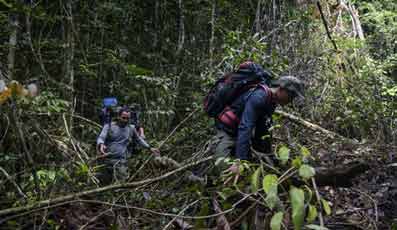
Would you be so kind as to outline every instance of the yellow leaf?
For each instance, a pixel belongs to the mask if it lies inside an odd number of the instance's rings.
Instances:
[[[7,88],[5,90],[0,93],[0,105],[7,101],[7,100],[11,95],[11,89]]]

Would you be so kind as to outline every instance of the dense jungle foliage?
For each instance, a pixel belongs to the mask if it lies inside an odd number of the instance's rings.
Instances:
[[[71,1],[0,0],[0,80],[12,90],[0,95],[0,229],[299,229],[397,229],[397,186],[395,182],[397,161],[397,2],[392,0],[341,0],[337,1],[273,0],[228,1],[224,0],[165,0]],[[211,187],[183,179],[188,172],[211,155],[206,149],[214,131],[214,121],[206,116],[202,109],[203,98],[217,78],[233,70],[244,60],[252,60],[263,65],[276,78],[283,75],[294,75],[305,83],[305,100],[280,109],[273,117],[273,148],[277,164],[244,162],[241,169],[242,175],[237,183],[224,184],[227,175],[218,178]],[[100,185],[96,176],[99,167],[96,160],[96,139],[101,129],[98,118],[102,100],[105,96],[116,96],[121,104],[138,104],[142,107],[141,119],[148,142],[160,149],[162,157],[153,157],[144,149],[129,159],[130,178],[127,184]],[[39,95],[35,97],[23,96],[21,85],[26,86],[33,82],[39,86]],[[258,206],[265,210],[260,223],[250,220]],[[322,175],[329,179],[332,183],[320,181]],[[341,166],[349,167],[347,171],[338,171]],[[234,159],[223,159],[231,164]]]

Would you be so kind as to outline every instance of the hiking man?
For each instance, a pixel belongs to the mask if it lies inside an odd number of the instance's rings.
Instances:
[[[277,105],[285,105],[292,102],[295,97],[303,98],[303,85],[301,81],[295,77],[291,76],[282,76],[269,87],[263,84],[259,84],[254,88],[247,91],[234,100],[230,105],[225,107],[221,113],[216,118],[216,129],[217,133],[214,138],[215,144],[215,154],[219,157],[225,157],[230,156],[233,150],[237,160],[227,171],[237,174],[234,180],[238,180],[239,172],[239,160],[251,160],[250,151],[251,146],[256,149],[262,152],[271,152],[271,145],[270,138],[263,138],[269,135],[268,129],[270,126],[269,121]],[[257,65],[256,68],[262,68],[258,65],[251,62],[250,64]]]
[[[108,183],[112,181],[112,179],[125,181],[128,177],[127,155],[128,149],[128,144],[132,141],[137,140],[140,145],[150,150],[155,156],[159,156],[159,150],[155,148],[151,148],[149,144],[139,135],[134,125],[129,123],[131,112],[127,107],[124,107],[119,110],[117,121],[105,124],[97,140],[97,148],[99,152],[103,157],[105,171],[102,179],[104,183]]]

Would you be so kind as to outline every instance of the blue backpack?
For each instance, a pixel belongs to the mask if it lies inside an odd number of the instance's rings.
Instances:
[[[116,108],[118,104],[117,98],[113,97],[107,97],[103,99],[102,108],[99,115],[100,123],[102,126],[106,124],[110,124],[112,120],[113,115],[116,111]]]

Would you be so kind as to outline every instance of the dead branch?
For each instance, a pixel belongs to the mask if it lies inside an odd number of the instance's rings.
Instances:
[[[344,165],[340,165],[330,168],[316,167],[316,174],[315,176],[316,184],[320,186],[332,185],[333,186],[348,187],[352,185],[352,179],[356,176],[364,172],[369,169],[369,165],[363,162],[354,162],[349,164]]]
[[[178,214],[178,216],[182,215],[186,210],[194,205],[200,201],[202,200],[200,199],[198,200],[197,200],[185,206]],[[170,226],[171,228],[171,223],[172,225],[175,221],[178,225],[182,224],[177,220],[180,220],[180,217],[175,217],[161,230],[167,230]],[[184,229],[188,229],[186,225],[190,225],[188,224],[182,219],[181,222],[186,224],[181,226],[186,228],[181,228]],[[190,227],[192,227],[191,225]]]
[[[215,156],[211,156],[188,164],[187,164],[179,168],[164,174],[161,176],[140,181],[127,183],[118,184],[114,184],[107,186],[89,190],[84,191],[77,193],[72,194],[51,199],[43,200],[35,203],[20,207],[17,207],[0,210],[0,216],[3,216],[18,213],[29,211],[35,209],[60,203],[76,199],[83,196],[91,195],[104,192],[118,189],[131,188],[139,186],[146,185],[159,181],[163,180],[184,170],[190,167],[212,160]]]
[[[217,229],[220,230],[230,230],[231,228],[229,223],[225,215],[221,215],[216,218],[217,225]],[[212,202],[213,204],[214,209],[216,213],[223,213],[216,198],[213,198]]]
[[[7,172],[3,167],[0,167],[0,171],[6,176],[7,180],[9,180],[16,188],[20,196],[24,198],[25,199],[27,199],[27,197],[23,192],[20,187]]]
[[[317,7],[320,13],[324,26],[325,27],[328,38],[329,38],[333,45],[335,50],[338,51],[338,48],[335,41],[333,39],[329,30],[328,24],[326,19],[323,13],[321,5],[319,1],[316,2],[317,6]]]
[[[325,134],[327,137],[332,138],[338,138],[345,142],[353,144],[359,144],[358,141],[353,139],[347,138],[341,135],[323,128],[320,126],[307,121],[301,118],[291,114],[278,110],[274,113],[276,113],[284,117],[285,117],[294,122],[304,126],[314,131],[319,131]]]

